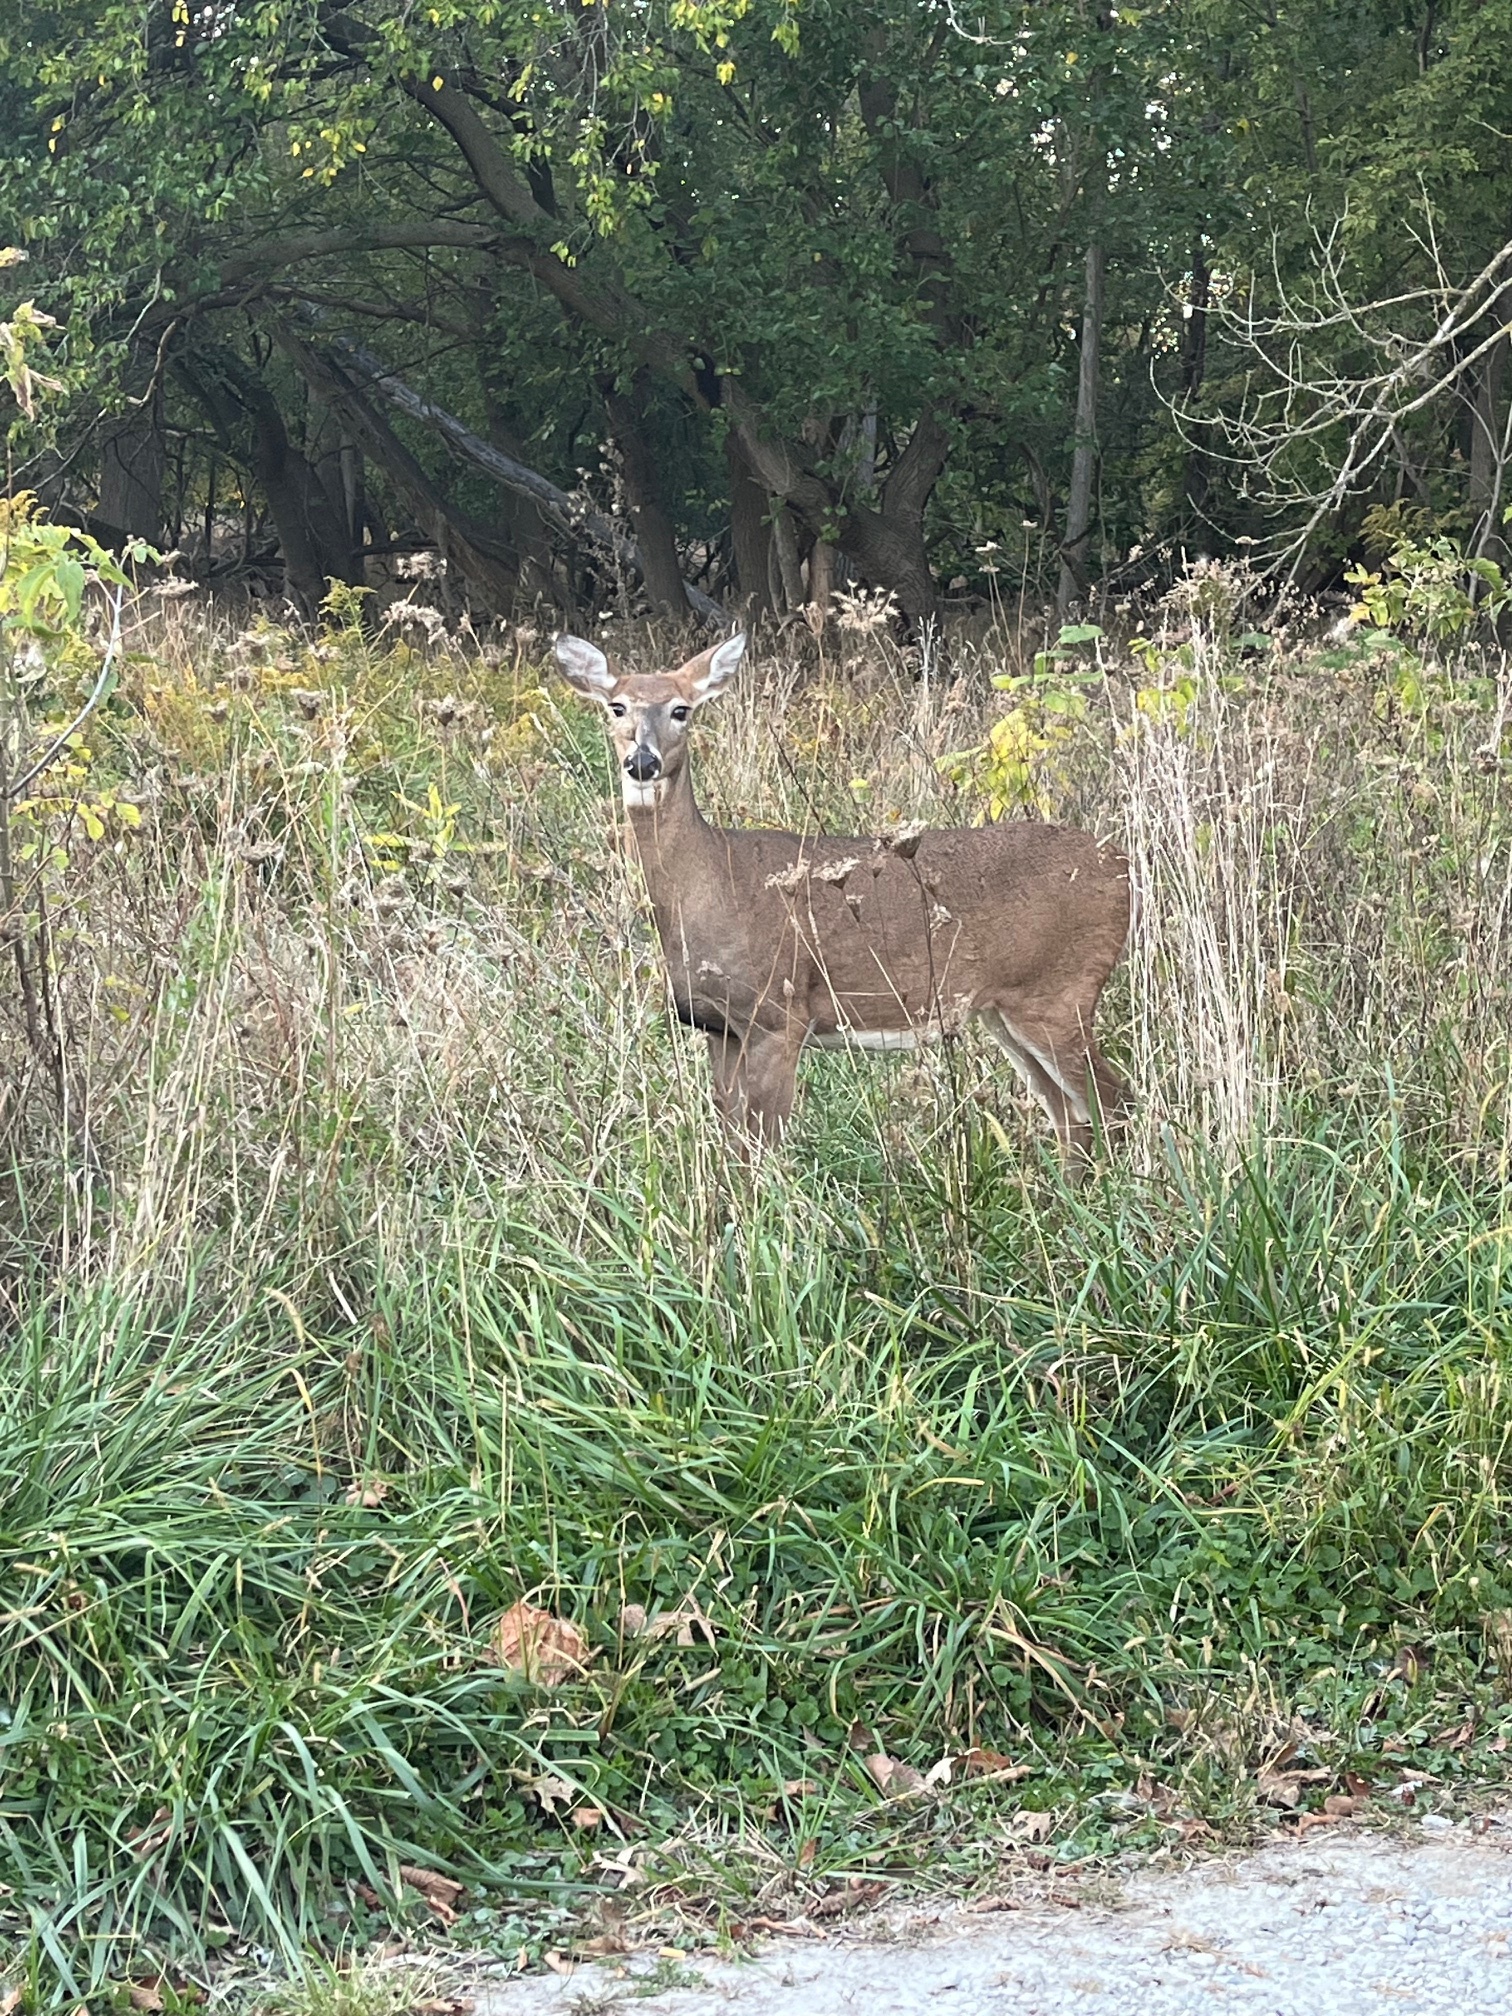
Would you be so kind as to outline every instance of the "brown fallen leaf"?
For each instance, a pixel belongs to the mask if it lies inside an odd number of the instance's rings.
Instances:
[[[1307,1785],[1325,1782],[1333,1775],[1331,1771],[1324,1769],[1285,1771],[1262,1769],[1256,1776],[1257,1795],[1263,1803],[1286,1809],[1295,1809],[1300,1805],[1303,1790]]]
[[[575,1971],[575,1963],[557,1951],[547,1951],[542,1954],[543,1964],[552,1972],[560,1976],[571,1976]]]
[[[577,1788],[564,1778],[554,1773],[547,1772],[527,1781],[525,1787],[546,1814],[556,1815],[558,1808],[570,1808],[581,1796]]]
[[[1508,1747],[1509,1739],[1506,1733],[1499,1733],[1487,1746],[1489,1751],[1496,1754],[1502,1754]],[[0,2016],[4,2013],[0,2012]]]
[[[592,1937],[582,1942],[579,1949],[582,1953],[598,1957],[610,1956],[623,1953],[628,1950],[622,1934],[616,1930],[610,1930]]]
[[[847,1733],[847,1745],[851,1750],[866,1753],[877,1752],[881,1747],[876,1736],[869,1726],[859,1719],[852,1722]]]
[[[1476,1723],[1473,1715],[1460,1724],[1452,1726],[1431,1737],[1430,1741],[1434,1747],[1452,1751],[1463,1749],[1469,1745],[1475,1734]]]
[[[1199,1816],[1188,1816],[1178,1820],[1177,1825],[1180,1837],[1183,1842],[1193,1842],[1213,1838],[1213,1830],[1207,1821]]]
[[[1355,1795],[1327,1795],[1323,1802],[1323,1813],[1327,1818],[1345,1818],[1355,1816],[1365,1805],[1367,1801]]]
[[[974,1746],[961,1754],[958,1760],[963,1776],[970,1778],[990,1776],[1002,1778],[1005,1783],[1029,1775],[1031,1767],[1024,1765],[1015,1765],[1010,1757],[990,1747]]]
[[[1301,1838],[1317,1827],[1324,1827],[1336,1824],[1337,1816],[1322,1812],[1298,1812],[1291,1816],[1294,1832],[1297,1838]]]
[[[621,1610],[619,1620],[620,1635],[625,1638],[633,1638],[642,1635],[645,1630],[647,1622],[647,1611],[643,1605],[636,1603],[627,1603]]]
[[[840,1916],[872,1904],[885,1893],[886,1884],[853,1877],[847,1884],[831,1890],[809,1907],[807,1915],[810,1919],[824,1920]]]
[[[1387,1679],[1400,1678],[1410,1685],[1415,1684],[1430,1664],[1432,1654],[1425,1648],[1405,1643],[1398,1650],[1394,1661],[1387,1675]]]
[[[446,1926],[455,1924],[458,1914],[455,1906],[465,1894],[464,1885],[437,1872],[409,1865],[400,1865],[398,1873],[403,1883],[421,1895],[431,1912]]]
[[[891,1758],[881,1751],[864,1759],[864,1766],[879,1790],[887,1797],[905,1796],[923,1788],[925,1782],[923,1774],[914,1767]]]
[[[1363,1801],[1371,1792],[1371,1781],[1357,1771],[1347,1769],[1343,1774],[1347,1790],[1354,1797]]]
[[[495,1662],[520,1673],[526,1680],[548,1687],[582,1676],[591,1655],[585,1639],[575,1625],[520,1600],[502,1615],[494,1629],[491,1650]]]
[[[164,2003],[160,1983],[153,1981],[132,1981],[128,1988],[128,1996],[132,2009],[143,2012],[145,2016],[154,2016],[163,2009]]]
[[[375,1509],[383,1503],[389,1493],[390,1485],[382,1479],[355,1480],[345,1493],[345,1502],[348,1506]]]
[[[10,2016],[19,2006],[22,1996],[22,1989],[18,1986],[13,1986],[0,1993],[0,2016]]]
[[[569,1816],[574,1828],[583,1831],[594,1831],[601,1826],[605,1817],[603,1811],[595,1806],[584,1804],[573,1808]]]
[[[1014,1816],[1008,1827],[1009,1837],[1017,1843],[1037,1843],[1049,1839],[1054,1830],[1054,1816],[1051,1812],[1023,1809]]]

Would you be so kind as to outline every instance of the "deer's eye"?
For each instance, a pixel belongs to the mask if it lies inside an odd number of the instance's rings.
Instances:
[[[685,705],[676,705],[671,708],[670,712],[672,720],[679,723],[687,722],[691,709]]]
[[[627,711],[625,704],[618,702],[613,702],[610,706],[610,712],[616,718],[624,718]]]

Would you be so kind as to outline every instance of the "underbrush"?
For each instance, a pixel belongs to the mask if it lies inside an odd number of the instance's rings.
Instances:
[[[1128,844],[1142,901],[1128,961],[1106,1001],[1107,1046],[1140,1093],[1130,1139],[1073,1191],[1001,1068],[970,1038],[910,1062],[814,1058],[792,1139],[752,1173],[730,1161],[708,1113],[702,1056],[664,1015],[656,949],[622,857],[599,728],[542,683],[544,639],[452,643],[431,624],[367,635],[349,607],[314,644],[266,628],[238,638],[172,608],[142,625],[79,765],[141,813],[92,839],[63,787],[35,809],[52,1048],[6,1010],[2,1248],[8,1378],[0,1400],[0,1916],[36,2002],[234,1974],[263,1951],[288,1970],[409,1921],[506,1954],[538,1952],[586,1895],[723,1927],[856,1874],[983,1875],[1026,1847],[1058,1857],[1254,1824],[1256,1813],[1496,1773],[1512,1649],[1508,957],[1512,879],[1505,676],[1363,639],[1324,653],[1251,637],[1242,658],[1210,607],[1132,657],[1083,641],[1077,708],[1025,687],[1015,789]],[[697,777],[712,816],[843,829],[972,816],[941,770],[1001,717],[992,648],[916,673],[873,626],[831,638],[823,665],[770,651],[703,735]],[[579,1660],[535,1684],[501,1650],[500,1620],[523,1600],[578,1633]]]

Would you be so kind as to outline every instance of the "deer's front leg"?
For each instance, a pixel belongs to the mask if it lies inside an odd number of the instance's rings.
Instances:
[[[709,1043],[716,1104],[730,1130],[750,1142],[768,1146],[779,1138],[793,1109],[797,1064],[803,1041],[802,1029],[768,1030],[753,1026],[743,1035],[710,1035]]]

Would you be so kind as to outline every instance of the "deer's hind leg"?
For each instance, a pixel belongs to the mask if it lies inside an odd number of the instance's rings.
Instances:
[[[996,1007],[980,1010],[979,1019],[1008,1056],[1054,1128],[1063,1157],[1068,1160],[1089,1148],[1091,1135],[1088,1113],[1084,1110],[1079,1114],[1065,1087],[1045,1067],[1038,1056],[1023,1043],[1004,1015]]]
[[[1093,1142],[1093,1104],[1104,1128],[1116,1122],[1132,1103],[1129,1090],[1105,1059],[1091,1032],[1089,1012],[1053,1017],[997,1008],[982,1011],[983,1017],[1020,1069],[1054,1126],[1065,1158],[1073,1163],[1089,1156]]]

